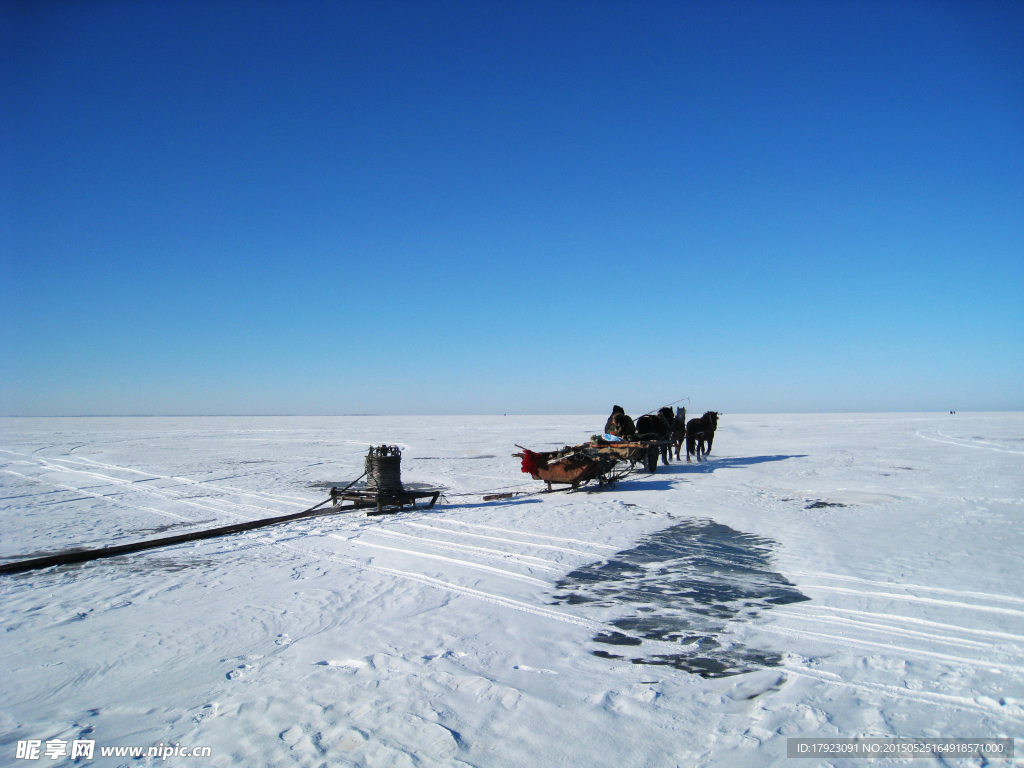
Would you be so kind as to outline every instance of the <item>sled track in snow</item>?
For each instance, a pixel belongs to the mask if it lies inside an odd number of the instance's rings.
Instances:
[[[318,550],[313,550],[277,542],[268,542],[272,545],[292,550],[302,555],[319,559],[325,559],[351,566],[360,570],[406,579],[450,592],[475,598],[499,606],[581,627],[593,632],[614,631],[623,632],[614,627],[573,615],[475,589],[458,585],[436,578],[392,568],[362,563],[357,560],[340,555],[334,555]],[[680,644],[648,639],[635,635],[636,639],[653,646],[670,649],[677,654],[696,650],[693,646],[688,647]]]
[[[864,629],[902,637],[926,639],[942,644],[987,650],[997,650],[1004,646],[991,642],[985,642],[958,637],[954,637],[898,628],[893,626],[837,617],[831,619],[807,613],[795,612],[791,610],[780,618],[811,622],[819,626],[823,624],[831,626],[845,626]],[[1018,650],[1024,650],[1021,646],[1013,646]]]
[[[33,458],[36,466],[46,471],[84,476],[113,486],[164,500],[169,502],[182,504],[246,521],[253,519],[251,516],[223,508],[228,507],[278,515],[280,511],[252,504],[209,496],[191,497],[183,497],[163,492],[170,489],[162,488],[154,488],[137,481],[131,481],[98,472],[92,472],[81,469],[76,469],[53,463],[53,460]],[[126,468],[109,466],[115,469],[147,475],[155,479],[163,479],[183,483],[188,483],[226,493],[235,493],[225,487],[217,486],[199,481],[189,481],[168,476],[156,475]],[[88,494],[90,492],[71,486],[67,486],[7,470],[3,471],[53,486]],[[251,493],[244,493],[244,495],[291,506],[304,506],[295,502],[261,497]],[[207,504],[202,504],[192,500],[196,498],[203,499]],[[150,508],[131,507],[146,511],[156,511]],[[173,515],[173,513],[158,511],[157,514]],[[208,506],[208,504],[215,504],[221,507]],[[100,494],[97,498],[105,498]],[[82,465],[77,462],[67,462]]]
[[[493,559],[519,561],[526,565],[554,573],[560,573],[565,570],[556,563],[536,557],[511,553],[501,550],[497,550],[425,538],[388,530],[367,531],[376,535],[395,538],[408,541],[412,541],[437,548],[477,555],[486,559]]]
[[[866,693],[879,694],[891,697],[897,700],[910,700],[935,706],[953,705],[958,708],[972,710],[1013,722],[1024,722],[1024,715],[1001,711],[998,702],[990,699],[991,704],[965,697],[926,691],[912,691],[901,687],[869,682],[855,682],[844,680],[837,675],[821,672],[797,665],[784,664],[782,668],[787,674],[791,674],[834,686],[848,688]]]
[[[800,584],[802,588],[809,590],[818,590],[860,596],[868,598],[883,598],[893,600],[955,608],[961,610],[969,610],[1024,617],[1024,611],[994,606],[987,606],[908,595],[883,592],[870,592],[833,586],[813,584]]]
[[[594,553],[577,550],[549,544],[540,544],[529,542],[524,542],[511,539],[459,531],[453,531],[420,523],[403,521],[405,525],[412,527],[420,528],[442,533],[463,536],[467,536],[501,542],[544,549],[549,549],[573,554],[585,557],[598,557]]]
[[[939,443],[954,445],[961,447],[983,450],[987,450],[1018,455],[1024,455],[1024,452],[1011,450],[999,447],[991,447],[991,444],[976,445],[968,443],[959,442],[954,439],[940,440],[922,435],[920,431],[916,431],[917,436],[923,439]],[[939,431],[936,432],[941,436],[949,438],[949,436],[945,435]]]
[[[618,548],[610,545],[591,542],[573,538],[561,537],[516,530],[481,524],[449,519],[444,519],[436,521],[448,524],[458,525],[515,534],[525,536],[530,536],[540,538],[544,538],[549,540],[580,544],[601,549],[616,551]]]
[[[812,604],[804,605],[802,610],[813,610],[856,615],[878,620],[892,621],[899,623],[912,623],[920,626],[931,627],[944,630],[955,631],[981,636],[997,638],[1020,642],[1024,642],[1024,636],[993,630],[978,629],[971,627],[964,627],[901,615],[863,611],[852,609]]]
[[[856,645],[865,647],[882,649],[892,654],[896,658],[901,658],[905,655],[924,657],[976,668],[996,668],[1017,673],[1024,673],[1024,666],[1006,663],[962,657],[949,654],[904,647],[854,638],[847,635],[841,636],[831,635],[799,629],[792,629],[775,626],[760,626],[759,630],[781,635],[837,641],[840,645]]]
[[[57,459],[70,463],[81,463],[86,462],[97,467],[147,475],[151,477],[170,480],[184,484],[204,486],[227,491],[241,495],[274,502],[302,506],[311,503],[315,503],[316,499],[255,491],[249,491],[231,486],[220,485],[213,481],[197,480],[179,476],[162,475],[145,472],[122,466],[102,463],[87,457],[76,457],[76,459]]]
[[[168,501],[198,508],[246,520],[251,519],[241,515],[225,510],[206,506],[196,502],[162,493],[156,489],[133,482],[96,473],[72,469],[52,464],[45,460],[37,460],[37,466],[46,471],[85,476],[105,483],[116,488],[127,489]],[[77,492],[88,493],[88,491],[72,486],[66,486],[34,476],[21,475],[27,479],[57,487],[61,487]],[[226,502],[238,506],[243,506],[264,511],[273,511],[261,508],[230,502]],[[20,474],[7,470],[3,470],[12,474]]]
[[[1,448],[0,451],[27,458],[39,464],[59,471],[76,472],[107,480],[115,484],[136,485],[138,481],[130,481],[98,473],[91,473],[62,466],[52,462],[62,462],[84,467],[126,472],[145,476],[149,478],[171,481],[183,485],[193,485],[233,494],[250,497],[260,500],[296,506],[306,506],[310,503],[315,503],[317,499],[308,499],[301,497],[250,491],[231,486],[220,485],[213,481],[194,480],[190,478],[146,472],[129,467],[100,462],[86,457],[64,458],[65,457],[41,458]]]
[[[86,494],[88,497],[95,498],[116,507],[146,512],[183,521],[195,522],[186,517],[170,512],[154,508],[137,506],[118,501],[106,496],[72,486],[68,486],[27,476],[12,470],[3,469],[2,472],[20,477],[33,484],[44,485],[61,489],[63,491]]]
[[[903,584],[895,582],[885,582],[854,577],[820,572],[810,572],[786,571],[792,575],[846,581],[885,587],[927,591],[957,596],[1018,603],[1024,604],[1024,598],[988,593],[952,589],[911,584]]]
[[[450,563],[469,568],[499,575],[503,577],[547,588],[551,587],[549,583],[526,575],[464,560],[411,550],[389,547],[357,539],[347,539],[341,536],[330,534],[331,538],[346,541],[355,545],[384,550],[396,553],[409,555],[419,558],[431,559]]]
[[[148,496],[201,509],[208,512],[227,515],[245,521],[252,519],[251,517],[225,509],[221,509],[194,501],[189,498],[183,498],[162,492],[158,489],[148,486],[98,473],[72,469],[52,464],[44,460],[40,460],[40,466],[44,469],[50,471],[81,475],[107,483],[112,486],[130,490]],[[223,503],[233,506],[257,510],[265,512],[272,511],[267,509],[225,500]],[[219,500],[207,497],[198,497],[205,498],[209,503],[220,502]]]

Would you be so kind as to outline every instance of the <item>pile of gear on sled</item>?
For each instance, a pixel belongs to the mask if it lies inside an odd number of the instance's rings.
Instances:
[[[633,472],[639,464],[652,474],[657,470],[659,455],[665,464],[669,464],[673,448],[678,461],[682,445],[686,442],[687,462],[693,454],[699,462],[710,452],[717,426],[719,412],[707,412],[701,417],[686,421],[686,408],[663,407],[656,412],[645,414],[635,421],[616,405],[607,421],[602,435],[592,435],[590,442],[553,451],[535,452],[517,445],[523,451],[512,455],[522,460],[522,472],[547,483],[549,492],[554,484],[565,484],[575,489],[596,479],[600,486],[609,486]]]

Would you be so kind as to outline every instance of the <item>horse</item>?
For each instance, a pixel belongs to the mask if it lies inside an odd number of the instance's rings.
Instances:
[[[672,423],[673,430],[671,439],[675,449],[675,457],[677,461],[680,459],[680,452],[685,439],[686,421],[686,411],[685,407],[677,407]]]
[[[705,412],[703,417],[692,419],[687,423],[685,435],[687,454],[687,462],[689,462],[691,454],[695,454],[699,463],[703,454],[706,459],[711,450],[719,416],[719,412]]]
[[[674,415],[670,407],[665,407],[653,414],[647,414],[638,418],[636,422],[636,431],[638,439],[654,439],[660,441],[668,441],[672,440]],[[669,465],[670,461],[671,450],[669,445],[660,446],[660,451],[663,463]]]

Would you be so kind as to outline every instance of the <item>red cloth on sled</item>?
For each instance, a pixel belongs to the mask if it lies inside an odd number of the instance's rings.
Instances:
[[[532,474],[536,473],[538,466],[538,454],[527,449],[524,448],[521,472],[533,475]]]

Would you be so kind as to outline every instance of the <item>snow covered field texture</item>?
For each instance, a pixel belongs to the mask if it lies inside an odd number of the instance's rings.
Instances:
[[[99,754],[100,746],[175,744],[212,747],[212,757],[165,761],[214,766],[715,766],[820,765],[823,761],[786,759],[787,736],[1021,737],[1024,728],[1024,414],[723,415],[709,463],[676,463],[605,489],[485,502],[476,493],[512,486],[539,491],[512,456],[516,443],[538,450],[581,442],[600,429],[605,417],[335,417],[6,419],[0,422],[1,556],[9,560],[74,547],[95,547],[299,511],[327,497],[322,484],[358,477],[369,444],[400,444],[404,481],[442,484],[448,497],[433,509],[390,516],[333,515],[141,554],[0,578],[3,606],[0,764],[61,764],[66,760],[16,760],[18,740],[94,739],[94,765],[141,764]]]

